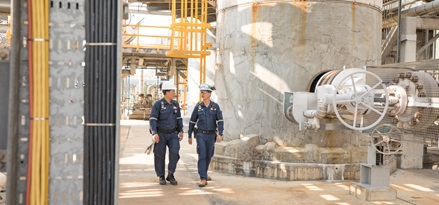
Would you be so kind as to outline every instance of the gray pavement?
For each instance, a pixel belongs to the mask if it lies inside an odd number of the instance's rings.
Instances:
[[[274,204],[279,205],[288,204],[327,204],[346,205],[379,204],[393,204],[397,205],[414,204],[430,205],[439,204],[439,172],[434,170],[399,170],[391,176],[391,186],[397,190],[397,201],[383,201],[369,202],[361,201],[350,195],[348,190],[353,181],[285,181],[237,176],[214,172],[208,172],[213,180],[204,188],[198,188],[197,159],[195,144],[189,146],[186,135],[181,143],[180,158],[175,176],[179,184],[175,186],[168,184],[163,186],[158,184],[158,179],[155,175],[153,160],[153,154],[149,155],[143,153],[152,136],[148,132],[148,122],[139,120],[121,120],[121,127],[119,194],[119,205],[151,204],[170,205],[180,205],[193,204],[202,205],[206,204],[223,205],[245,205]]]

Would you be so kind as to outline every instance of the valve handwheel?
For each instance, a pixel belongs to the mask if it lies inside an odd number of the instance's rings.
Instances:
[[[402,131],[395,126],[390,124],[384,124],[377,126],[370,134],[371,138],[371,142],[373,146],[374,149],[379,153],[387,155],[396,154],[401,150],[402,146],[401,141],[401,137],[403,133]],[[383,149],[378,149],[381,148]]]
[[[357,130],[361,131],[370,129],[377,125],[383,118],[386,114],[389,103],[389,94],[384,83],[383,83],[382,79],[375,74],[361,69],[352,68],[345,70],[339,74],[342,79],[339,81],[334,79],[336,92],[333,93],[333,106],[334,112],[341,123],[353,130]],[[385,93],[385,102],[384,109],[381,111],[373,107],[374,105],[374,89],[382,89]],[[341,115],[338,109],[339,105],[344,105],[354,108],[350,111],[352,114],[353,120],[352,124],[348,123]],[[373,122],[367,125],[364,124],[364,115],[370,112],[376,113],[378,116]],[[337,95],[344,94],[346,95],[346,88],[349,88],[349,99],[337,99]],[[378,82],[372,86],[366,85],[366,77],[373,77],[371,78]],[[358,124],[357,122],[360,116],[360,121]],[[362,84],[355,81],[362,81]],[[356,76],[360,76],[360,78],[355,78]]]

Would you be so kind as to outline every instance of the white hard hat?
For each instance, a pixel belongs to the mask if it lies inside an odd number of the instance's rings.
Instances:
[[[176,86],[174,85],[175,84],[169,81],[165,82],[162,84],[162,90],[176,90]]]
[[[214,86],[211,86],[207,84],[202,84],[199,86],[201,92],[202,91],[209,91],[211,92],[216,89],[215,88]]]

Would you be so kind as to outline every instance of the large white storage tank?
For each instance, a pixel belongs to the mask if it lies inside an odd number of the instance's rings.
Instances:
[[[218,102],[222,108],[225,121],[225,141],[232,141],[247,135],[256,134],[258,139],[254,144],[265,145],[265,149],[275,143],[267,157],[251,154],[254,160],[279,160],[273,150],[277,147],[293,147],[305,150],[296,157],[283,157],[288,162],[334,164],[351,164],[365,161],[365,152],[355,152],[362,144],[352,131],[298,131],[298,126],[291,123],[283,116],[283,99],[285,91],[305,91],[311,78],[323,71],[331,69],[340,69],[344,66],[351,67],[362,67],[366,65],[376,65],[380,63],[381,15],[382,0],[290,0],[274,1],[234,0],[232,1],[217,1],[217,29],[216,33],[218,46],[214,81],[217,87]],[[234,172],[225,167],[226,161],[220,159],[222,155],[245,159],[248,153],[230,153],[232,144],[217,148],[217,155],[211,167],[219,171]],[[254,162],[250,167],[257,176]]]

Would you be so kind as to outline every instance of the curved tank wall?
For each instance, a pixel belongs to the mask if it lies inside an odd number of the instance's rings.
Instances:
[[[218,1],[217,36],[218,49],[214,80],[217,87],[218,102],[222,108],[225,121],[225,140],[231,140],[236,139],[243,135],[256,134],[260,136],[261,143],[273,141],[283,143],[287,146],[303,146],[309,144],[314,144],[320,147],[339,147],[351,143],[350,131],[327,131],[298,131],[298,126],[288,121],[283,115],[283,99],[285,91],[306,91],[309,82],[314,76],[322,71],[330,69],[340,69],[344,66],[351,67],[362,67],[366,65],[375,65],[380,62],[381,18],[380,10],[382,1],[367,0],[361,1],[301,0],[293,1],[260,1],[256,3],[250,0]]]

